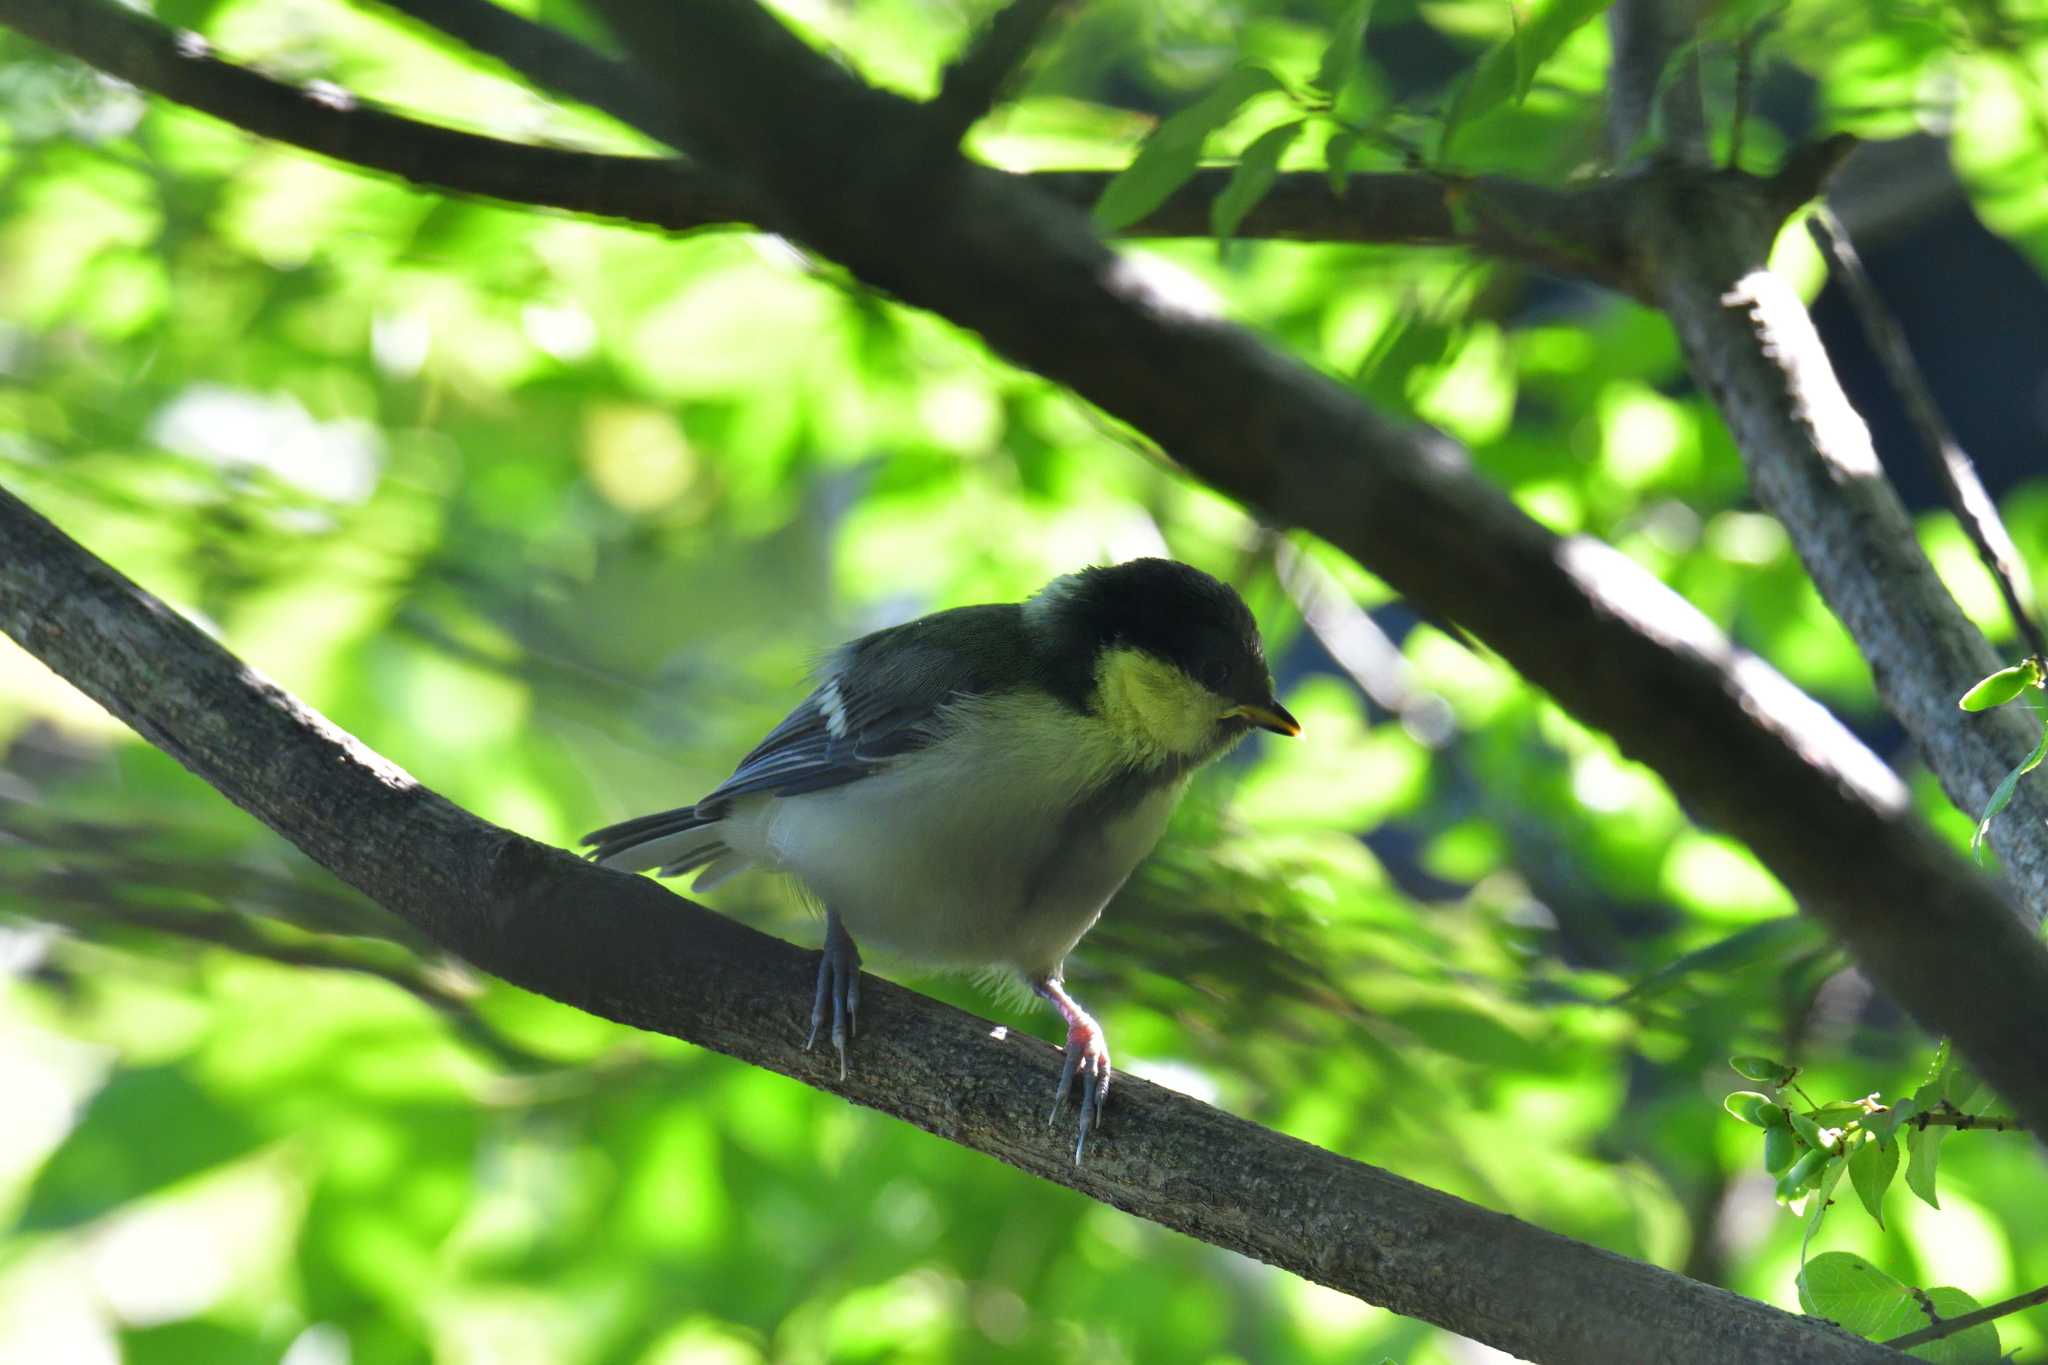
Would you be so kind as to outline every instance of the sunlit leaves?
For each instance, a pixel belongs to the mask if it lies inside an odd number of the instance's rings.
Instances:
[[[1233,235],[1244,218],[1270,191],[1278,176],[1280,158],[1306,127],[1304,121],[1296,120],[1275,127],[1262,134],[1245,149],[1223,193],[1219,195],[1212,206],[1212,229],[1218,240],[1226,240]]]
[[[1195,172],[1208,135],[1234,117],[1251,98],[1280,88],[1277,78],[1264,68],[1250,65],[1235,68],[1218,85],[1193,104],[1163,121],[1147,140],[1129,166],[1107,185],[1093,212],[1097,223],[1104,231],[1114,231],[1137,221],[1160,205]]]
[[[1974,1312],[1980,1305],[1970,1296],[1950,1287],[1921,1291],[1901,1283],[1861,1257],[1836,1250],[1818,1255],[1807,1262],[1799,1278],[1800,1307],[1807,1313],[1827,1319],[1862,1337],[1885,1342],[1938,1321]],[[1914,1357],[1962,1365],[2001,1359],[1998,1332],[1993,1324],[1983,1324],[1912,1350]]]
[[[1504,102],[1525,98],[1545,62],[1576,29],[1605,10],[1613,0],[1550,0],[1517,11],[1514,32],[1488,52],[1461,84],[1444,117],[1443,140],[1447,147],[1459,129]]]
[[[2021,663],[1998,670],[1973,685],[1959,700],[1958,705],[1964,711],[1983,711],[2015,700],[2029,687],[2039,688],[2042,684],[2040,660],[2029,658]]]
[[[2041,737],[2029,755],[2003,777],[1988,802],[1972,836],[1971,845],[1973,853],[1978,851],[1989,832],[1991,822],[2010,802],[2020,780],[2048,759],[2048,727],[2044,727]]]
[[[1331,26],[1328,44],[1313,83],[1324,94],[1333,100],[1339,98],[1361,66],[1365,33],[1376,0],[1349,0]]]
[[[1859,1142],[1848,1159],[1849,1176],[1860,1201],[1872,1219],[1883,1226],[1882,1198],[1897,1172],[1899,1165],[1899,1152],[1897,1142],[1872,1135]]]
[[[1730,1068],[1746,1079],[1777,1085],[1783,1084],[1795,1074],[1795,1070],[1774,1059],[1753,1054],[1737,1055],[1729,1060]]]

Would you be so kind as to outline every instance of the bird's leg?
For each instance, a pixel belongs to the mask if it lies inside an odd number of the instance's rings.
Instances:
[[[826,910],[826,930],[805,1051],[812,1049],[829,1007],[831,1020],[831,1039],[838,1055],[840,1080],[846,1079],[846,1041],[855,1030],[859,998],[860,953],[835,911]]]
[[[1075,1164],[1080,1164],[1090,1129],[1099,1125],[1111,1078],[1110,1054],[1100,1025],[1067,994],[1057,974],[1032,981],[1032,990],[1052,1004],[1068,1026],[1064,1061],[1047,1126],[1056,1120],[1078,1073],[1081,1082],[1078,1100],[1078,1130],[1074,1156]]]

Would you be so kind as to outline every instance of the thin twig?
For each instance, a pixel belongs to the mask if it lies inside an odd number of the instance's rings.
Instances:
[[[1400,718],[1411,737],[1431,748],[1440,748],[1454,736],[1457,722],[1443,698],[1421,687],[1415,673],[1392,640],[1350,596],[1327,569],[1285,539],[1275,539],[1272,552],[1277,576],[1312,634],[1331,657],[1372,701]]]
[[[956,145],[968,130],[995,106],[1025,62],[1044,28],[1064,0],[1012,0],[946,73],[942,87],[931,107],[930,137],[949,148]]]
[[[2011,1116],[1969,1114],[1954,1108],[1943,1101],[1942,1107],[1913,1114],[1905,1120],[1905,1126],[1915,1127],[1924,1132],[1928,1127],[1949,1127],[1959,1131],[1974,1130],[2009,1132],[2027,1132],[2027,1124]]]
[[[2048,1284],[1958,1317],[1941,1320],[1910,1333],[1889,1340],[1882,1344],[1902,1351],[1956,1334],[1974,1327],[2048,1301]]]
[[[2026,571],[1995,505],[1978,476],[1974,464],[1949,430],[1915,361],[1900,324],[1876,290],[1843,226],[1823,203],[1808,220],[1808,228],[1818,247],[1836,263],[1848,296],[1941,479],[1951,507],[1997,585],[2018,633],[2035,659],[2048,659],[2048,641],[2024,602],[2032,596]]]
[[[546,1071],[561,1064],[527,1049],[486,1024],[470,1003],[478,988],[463,979],[461,969],[400,966],[308,936],[294,943],[259,927],[252,919],[232,911],[181,913],[122,903],[104,894],[87,899],[78,897],[64,902],[74,915],[49,914],[61,904],[51,897],[38,897],[39,918],[78,925],[111,924],[207,944],[281,965],[351,973],[378,979],[400,989],[441,1014],[458,1033],[514,1071]]]

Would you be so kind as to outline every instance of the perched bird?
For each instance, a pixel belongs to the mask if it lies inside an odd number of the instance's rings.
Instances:
[[[1110,1058],[1101,1028],[1062,987],[1063,962],[1163,831],[1194,769],[1227,751],[1254,727],[1292,736],[1300,727],[1275,698],[1255,620],[1232,588],[1187,564],[1150,557],[1058,577],[1025,602],[948,609],[850,641],[826,658],[815,690],[761,741],[722,785],[694,804],[629,820],[586,835],[591,857],[609,867],[672,876],[696,870],[703,891],[754,865],[794,875],[825,908],[825,934],[807,1049],[828,1020],[842,1075],[859,1002],[857,939],[939,967],[1013,970],[1062,1015],[1067,1044],[1050,1123],[1079,1075],[1077,1162],[1109,1092]]]

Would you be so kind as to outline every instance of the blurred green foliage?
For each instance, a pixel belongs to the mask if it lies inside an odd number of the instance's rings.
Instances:
[[[1730,1052],[1787,1057],[1828,1094],[1909,1091],[1930,1047],[1865,988],[1744,849],[1693,825],[1659,782],[1486,656],[1413,619],[1373,578],[1319,545],[1276,535],[1068,395],[775,240],[713,230],[681,238],[428,194],[265,144],[0,37],[0,480],[371,745],[482,816],[550,842],[706,791],[799,694],[808,659],[840,637],[939,606],[1020,595],[1079,563],[1163,549],[1237,582],[1261,618],[1303,744],[1261,744],[1203,779],[1167,841],[1076,956],[1072,977],[1131,1067],[1281,1129],[1578,1237],[1797,1308],[1803,1224],[1779,1213],[1752,1134],[1718,1105]],[[0,1359],[75,1361],[522,1362],[1458,1359],[1441,1335],[1145,1224],[780,1078],[539,1001],[448,963],[9,647],[0,668]],[[1144,247],[1219,295],[1229,313],[1392,409],[1443,425],[1543,522],[1616,543],[1855,724],[1883,735],[1867,672],[1770,520],[1748,506],[1738,459],[1656,315],[1467,256],[1374,248],[1182,243]],[[1436,164],[1555,180],[1596,169],[1606,40],[1592,4],[1384,3],[1115,0],[1082,8],[974,147],[1011,166],[1125,166],[1153,124],[1256,63],[1247,98],[1188,120],[1194,151],[1229,157],[1321,102],[1330,114],[1265,144],[1281,170]],[[1975,209],[2039,263],[2047,212],[2039,4],[1723,5],[1706,55],[1711,114],[1725,146],[1735,40],[1761,21],[1760,71],[1803,89],[1822,127],[1882,136],[1947,125]],[[329,0],[161,0],[232,57],[500,135],[635,150],[643,144],[383,15]],[[1944,1151],[1940,1210],[1895,1199],[1888,1221],[1830,1220],[1820,1283],[1949,1284],[1985,1303],[2048,1280],[2048,1190],[2025,1140],[1973,1132]],[[873,79],[921,96],[991,6],[871,0],[789,15]],[[1988,631],[2006,630],[1945,514],[1925,518],[1929,549]],[[747,878],[716,904],[803,940],[817,930],[783,888]],[[2017,539],[2047,573],[2048,492],[2035,482],[2008,501]],[[1366,702],[1356,662],[1386,628],[1400,702]],[[917,983],[1027,1028],[1046,1024],[960,982]],[[1743,158],[1765,168],[1787,136],[1752,111]],[[1915,791],[1960,847],[1972,828],[1916,771]],[[2041,1347],[2039,1323],[2002,1322],[2005,1347]],[[568,0],[519,7],[589,32]],[[1331,47],[1366,25],[1362,57]]]

